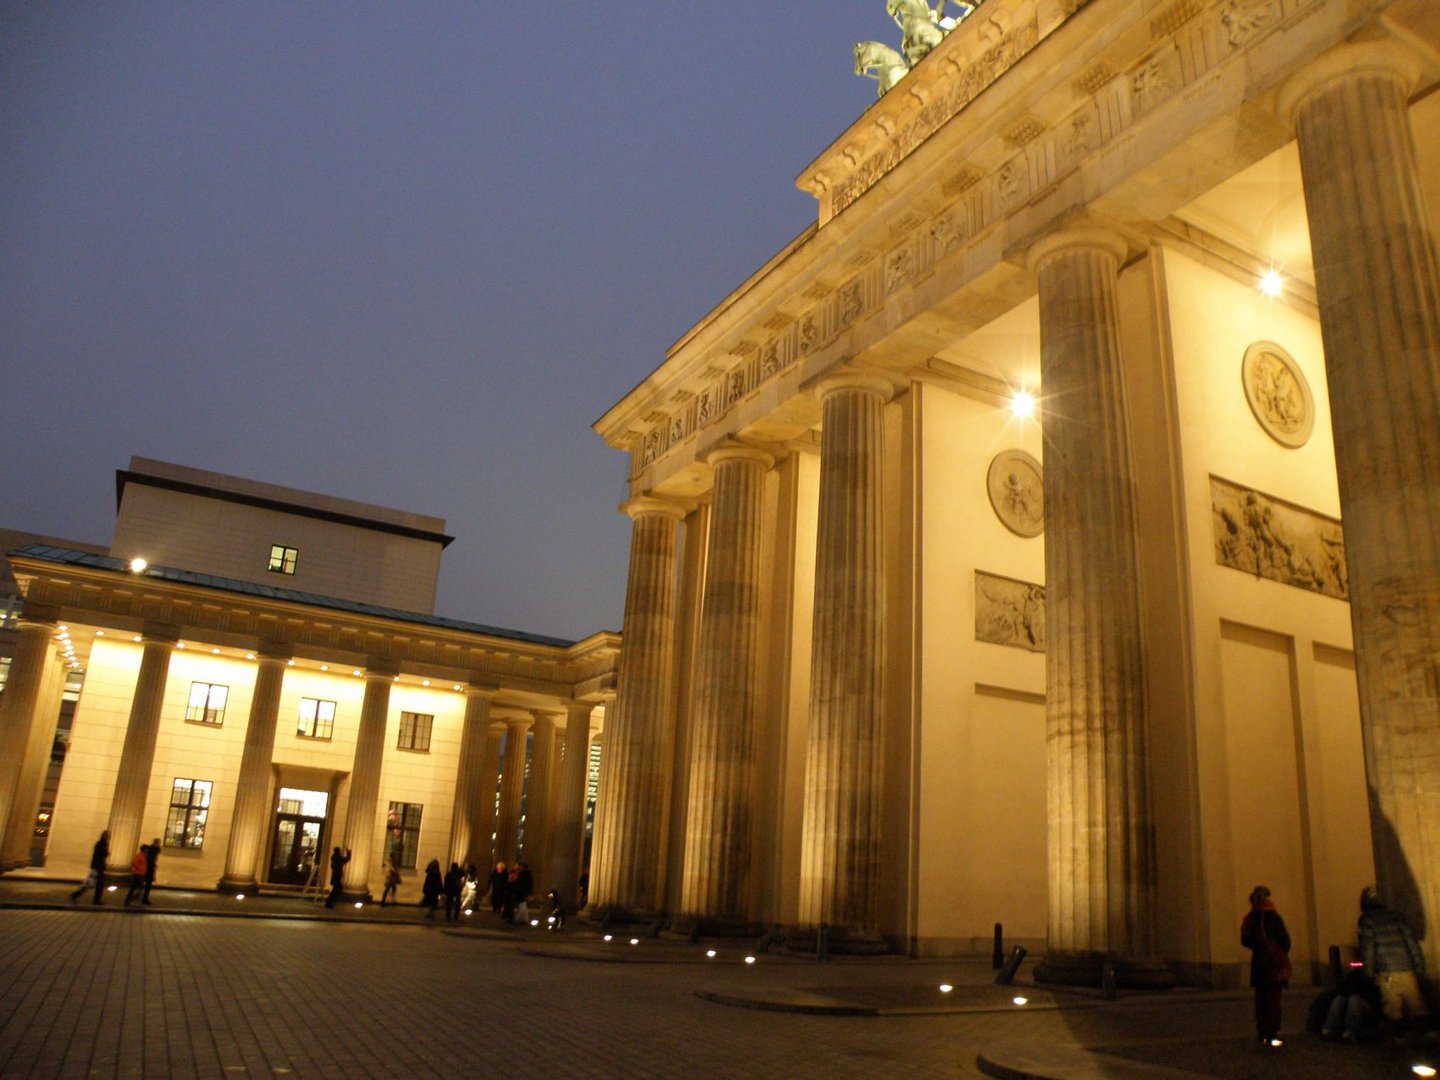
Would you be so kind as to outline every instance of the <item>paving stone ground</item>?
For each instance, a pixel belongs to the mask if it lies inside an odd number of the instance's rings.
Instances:
[[[1409,1049],[1334,1047],[1300,1036],[1280,1055],[1258,1055],[1248,1045],[1249,1001],[1244,994],[1196,994],[1110,1001],[1018,987],[1034,1001],[1018,1008],[992,986],[988,965],[890,959],[828,963],[773,955],[744,966],[741,947],[722,944],[715,962],[684,942],[610,943],[576,932],[557,950],[549,937],[416,924],[413,911],[371,922],[328,919],[228,918],[32,904],[0,910],[0,1077],[667,1077],[781,1077],[978,1077],[977,1055],[1018,1067],[1008,1075],[1137,1078],[1177,1069],[1191,1076],[1349,1079],[1409,1076]],[[829,1015],[773,1010],[814,997],[873,1007],[883,1015]],[[958,988],[943,1002],[935,988],[944,979]]]

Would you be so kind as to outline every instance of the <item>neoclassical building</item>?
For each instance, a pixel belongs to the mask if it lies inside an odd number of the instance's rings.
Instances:
[[[1236,929],[1252,885],[1270,885],[1294,935],[1296,970],[1318,972],[1329,945],[1353,943],[1359,889],[1375,879],[1423,932],[1433,968],[1440,911],[1440,289],[1434,226],[1440,195],[1440,4],[1417,0],[987,0],[920,58],[798,177],[818,203],[817,220],[678,340],[659,367],[594,425],[609,446],[628,453],[633,533],[617,701],[606,734],[590,899],[597,907],[723,927],[830,927],[834,941],[927,955],[988,949],[994,924],[1043,952],[1042,977],[1092,982],[1112,963],[1122,981],[1232,983],[1243,960]]]
[[[67,673],[84,673],[53,804],[42,808],[49,826],[43,874],[83,878],[97,835],[109,829],[112,868],[124,871],[139,844],[162,836],[161,883],[243,891],[296,889],[327,873],[330,847],[351,849],[344,893],[357,900],[380,892],[386,857],[395,852],[407,875],[433,858],[481,865],[524,855],[542,889],[555,888],[573,901],[584,855],[589,777],[615,680],[620,638],[603,632],[576,643],[438,617],[433,612],[441,553],[451,539],[438,519],[139,458],[117,474],[117,523],[108,555],[52,543],[31,543],[7,554],[22,599],[6,649],[11,659],[0,707],[0,854],[4,870],[24,872],[31,853]]]

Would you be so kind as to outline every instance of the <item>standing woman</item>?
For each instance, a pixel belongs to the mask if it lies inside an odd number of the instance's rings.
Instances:
[[[1279,1034],[1281,1022],[1281,996],[1292,975],[1289,955],[1291,940],[1283,920],[1271,900],[1271,891],[1262,884],[1254,888],[1249,896],[1250,908],[1241,925],[1241,944],[1251,950],[1250,984],[1254,990],[1254,1004],[1257,1039],[1262,1048],[1279,1048],[1282,1044]]]
[[[444,893],[444,887],[438,859],[432,859],[426,867],[425,874],[422,885],[422,906],[426,908],[425,918],[433,920],[435,912],[439,899]]]

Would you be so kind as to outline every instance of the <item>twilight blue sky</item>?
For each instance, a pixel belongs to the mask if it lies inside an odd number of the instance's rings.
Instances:
[[[457,539],[444,557],[439,613],[562,637],[621,627],[629,527],[618,513],[625,464],[588,426],[662,360],[666,348],[815,216],[814,204],[792,181],[874,98],[874,83],[851,75],[851,45],[864,38],[899,43],[881,0],[699,3],[653,0],[552,5],[430,2],[61,3],[10,0],[0,11],[0,525],[107,544],[114,522],[113,472],[136,454],[440,516]]]

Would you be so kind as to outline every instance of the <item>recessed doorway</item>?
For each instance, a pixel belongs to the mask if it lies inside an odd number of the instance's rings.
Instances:
[[[329,797],[328,792],[280,787],[272,839],[270,867],[267,877],[267,883],[304,886],[309,882],[316,865],[328,812]]]

